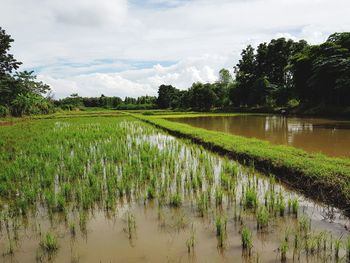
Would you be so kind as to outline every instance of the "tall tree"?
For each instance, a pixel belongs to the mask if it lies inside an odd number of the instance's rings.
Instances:
[[[221,108],[226,107],[229,105],[229,89],[233,82],[233,79],[231,74],[229,70],[222,68],[219,72],[219,78],[217,82],[213,84],[212,83],[212,88],[216,96],[215,107]]]
[[[322,104],[329,105],[350,105],[350,52],[349,48],[350,38],[350,33],[335,33],[329,37],[325,43],[305,48],[300,52],[292,56],[290,65],[293,75],[293,81],[296,93],[303,104],[314,105],[318,105]]]
[[[208,84],[204,84],[197,82],[199,83],[193,83],[193,84],[189,91],[191,99],[191,107],[196,110],[201,111],[209,111],[214,105],[216,98],[217,98],[215,93],[212,88],[211,84],[207,83]]]
[[[22,63],[17,61],[18,60],[14,59],[13,55],[8,53],[11,47],[11,43],[14,42],[10,35],[6,34],[6,31],[0,27],[0,80],[5,75],[11,73],[15,70],[17,70]]]
[[[232,102],[238,106],[246,105],[251,106],[257,103],[254,99],[252,95],[252,89],[254,84],[257,79],[256,72],[256,59],[254,49],[251,45],[248,45],[247,48],[242,50],[241,57],[238,64],[234,68],[236,75],[236,84],[234,88],[230,93]]]
[[[162,109],[170,108],[171,104],[171,102],[174,98],[176,92],[176,88],[170,85],[161,85],[158,90],[157,106]]]

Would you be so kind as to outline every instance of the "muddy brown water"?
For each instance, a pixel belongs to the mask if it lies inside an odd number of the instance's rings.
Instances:
[[[114,212],[108,212],[98,207],[87,213],[87,219],[86,227],[79,227],[79,211],[70,212],[67,220],[60,214],[48,215],[44,209],[20,219],[15,240],[17,244],[14,255],[5,254],[9,246],[4,229],[1,233],[0,242],[0,262],[144,262],[273,262],[280,262],[280,253],[278,249],[287,232],[292,239],[299,221],[294,215],[273,218],[268,228],[262,232],[257,230],[255,217],[251,211],[240,211],[242,222],[234,219],[234,214],[240,206],[239,202],[231,203],[225,198],[221,209],[227,216],[227,238],[223,249],[219,249],[215,229],[214,213],[219,213],[215,208],[204,217],[199,217],[195,203],[193,193],[188,195],[183,193],[184,202],[180,208],[172,208],[166,205],[159,206],[157,201],[146,201],[141,197],[135,197],[130,201],[119,202]],[[316,203],[281,185],[276,184],[277,191],[281,191],[286,198],[289,196],[298,197],[300,203],[298,215],[300,219],[304,215],[311,219],[312,231],[318,232],[323,231],[333,236],[333,240],[340,237],[344,241],[348,235],[349,219],[338,210]],[[181,147],[181,152],[177,158],[186,158],[187,163],[196,166],[198,156],[182,141],[161,133],[137,138],[136,143],[147,141],[157,146],[161,152],[166,147]],[[265,189],[269,187],[269,179],[248,167],[239,166],[239,172],[237,182],[237,190],[247,183],[249,173],[253,173],[254,181],[259,180],[259,191],[261,195]],[[240,230],[243,222],[253,231],[253,250],[251,259],[242,254]],[[42,252],[39,245],[42,237],[49,230],[56,234],[59,248],[56,253],[48,254]],[[298,262],[334,262],[334,256],[326,253],[323,257],[308,255],[301,251]],[[223,157],[204,151],[210,158],[213,163],[215,180],[218,181]],[[130,239],[127,230],[127,213],[131,213],[135,216],[136,226],[135,231]],[[193,228],[195,232],[195,246],[193,252],[188,253],[186,243],[190,236]],[[72,220],[76,224],[76,235],[72,235],[69,224]],[[293,249],[289,249],[287,254],[288,262],[293,262]],[[341,248],[341,257],[345,256],[345,250]]]
[[[266,140],[274,144],[283,144],[303,149],[309,152],[315,153],[320,152],[330,156],[350,158],[350,121],[342,121],[329,119],[315,118],[302,118],[278,116],[266,115],[238,115],[236,116],[216,116],[185,118],[173,118],[168,120],[189,124],[196,127],[219,131],[252,138]]]
[[[82,234],[78,229],[76,237],[72,237],[61,218],[56,217],[51,224],[45,216],[39,220],[29,220],[27,230],[19,229],[20,247],[13,256],[3,255],[1,262],[90,262],[133,262],[137,263],[146,262],[256,262],[257,258],[262,262],[280,262],[280,257],[278,249],[286,226],[292,227],[296,224],[296,220],[292,218],[285,218],[275,222],[272,228],[265,233],[253,232],[253,252],[250,259],[242,255],[241,238],[239,234],[240,224],[229,219],[227,229],[227,238],[225,248],[220,250],[217,246],[217,239],[215,235],[215,223],[208,219],[194,216],[190,206],[182,209],[171,209],[165,208],[159,211],[156,205],[150,205],[146,207],[140,204],[135,204],[131,206],[121,208],[113,215],[106,216],[105,212],[97,211],[91,215],[86,230]],[[51,255],[43,254],[38,246],[41,237],[37,232],[33,235],[32,228],[40,228],[45,229],[49,228],[58,235],[59,250]],[[326,220],[315,217],[312,220],[314,230],[326,230],[333,234],[333,239],[345,235],[342,225],[335,223],[331,223]],[[125,211],[132,211],[136,219],[136,232],[134,237],[130,240],[125,230],[126,220]],[[307,256],[302,252],[299,260],[292,261],[293,253],[292,248],[288,253],[289,262],[333,262],[331,254],[327,260],[316,256]],[[189,254],[186,247],[186,241],[190,235],[190,228],[194,226],[196,242],[194,252]],[[254,229],[256,221],[248,215],[245,219],[245,224]],[[0,244],[1,252],[6,247],[2,239]],[[312,215],[312,211],[306,205],[303,209]],[[346,253],[342,250],[341,257]],[[292,231],[289,238],[293,237]]]

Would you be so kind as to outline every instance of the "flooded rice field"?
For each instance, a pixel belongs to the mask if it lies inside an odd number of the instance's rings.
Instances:
[[[350,121],[344,121],[316,118],[300,118],[279,116],[267,115],[239,115],[235,116],[215,116],[188,118],[172,118],[171,120],[188,124],[197,127],[234,134],[237,135],[265,140],[269,141],[274,144],[281,144],[288,145],[303,149],[309,152],[315,153],[320,152],[330,156],[339,157],[345,157],[350,158]]]
[[[188,141],[177,139],[148,125],[130,118],[96,118],[91,119],[57,120],[37,121],[24,127],[20,126],[5,127],[1,129],[0,181],[1,207],[0,250],[2,262],[347,262],[350,258],[349,219],[335,208],[316,203],[283,186],[271,175],[261,175],[252,167],[245,167],[233,161],[209,152]]]

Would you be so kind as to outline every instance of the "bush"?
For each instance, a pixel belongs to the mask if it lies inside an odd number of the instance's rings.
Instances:
[[[64,104],[59,107],[63,110],[69,110],[69,111],[73,110],[73,109],[75,106],[71,104]]]
[[[300,101],[299,103],[299,101],[295,99],[292,99],[288,101],[287,106],[289,108],[297,108],[295,107],[299,106]]]
[[[39,95],[35,94],[28,93],[26,94],[19,94],[11,103],[11,111],[12,115],[20,117],[24,115],[41,114],[47,114],[51,112],[53,112],[54,108],[52,104],[46,99]]]
[[[0,105],[0,117],[5,117],[9,115],[9,109],[5,106]]]

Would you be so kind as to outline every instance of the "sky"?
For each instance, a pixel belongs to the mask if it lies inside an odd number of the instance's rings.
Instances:
[[[15,40],[10,51],[23,63],[21,70],[34,70],[40,80],[50,85],[56,99],[62,98],[74,93],[84,96],[105,96],[134,97],[145,95],[156,95],[160,84],[171,84],[180,89],[188,89],[193,82],[215,82],[218,78],[218,73],[221,68],[232,69],[239,59],[241,50],[249,44],[255,46],[259,43],[269,41],[273,38],[284,37],[296,40],[303,39],[314,45],[326,40],[329,35],[335,32],[350,31],[350,0],[345,0],[1,0],[0,9],[0,24]]]

